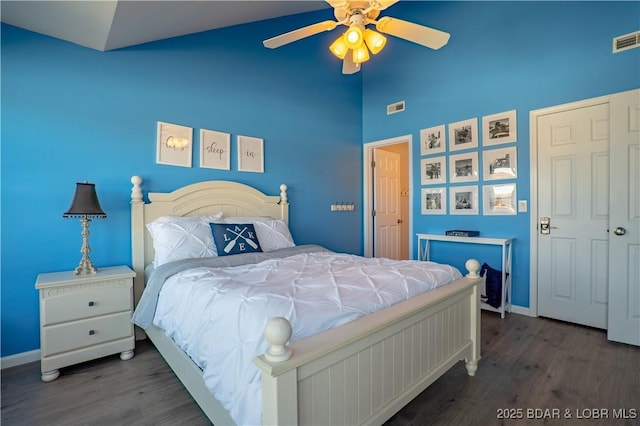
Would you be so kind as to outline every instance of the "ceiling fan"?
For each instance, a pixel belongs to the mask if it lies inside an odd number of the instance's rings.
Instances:
[[[334,14],[336,21],[328,20],[297,29],[263,41],[264,46],[273,49],[325,31],[329,31],[335,29],[337,25],[344,25],[349,28],[329,46],[330,51],[337,57],[343,60],[343,74],[352,74],[360,71],[361,64],[370,59],[369,52],[376,54],[382,50],[386,43],[386,37],[379,33],[387,34],[413,42],[432,49],[439,49],[447,43],[451,35],[439,30],[391,17],[384,17],[377,19],[381,11],[394,4],[399,0],[364,0],[360,1],[342,0],[326,0],[334,9]],[[375,24],[376,31],[365,27],[370,24]]]

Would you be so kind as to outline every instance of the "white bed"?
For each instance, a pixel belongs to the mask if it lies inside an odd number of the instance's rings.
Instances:
[[[381,424],[459,361],[464,359],[469,375],[474,375],[480,358],[480,316],[477,269],[477,261],[468,261],[469,275],[456,281],[338,327],[319,333],[285,346],[278,343],[288,341],[291,325],[284,319],[269,321],[270,349],[253,360],[261,371],[263,424]],[[132,194],[132,246],[135,298],[137,304],[145,286],[145,268],[154,261],[154,246],[146,225],[163,216],[202,216],[223,212],[225,216],[264,217],[276,218],[288,223],[288,202],[285,185],[281,185],[279,196],[268,196],[248,186],[233,182],[215,181],[196,183],[166,194],[148,193],[149,203],[144,203],[141,188],[142,179],[134,175]],[[202,370],[158,328],[152,325],[145,329],[148,336],[211,421],[217,425],[234,423],[228,411],[213,396],[204,383]]]

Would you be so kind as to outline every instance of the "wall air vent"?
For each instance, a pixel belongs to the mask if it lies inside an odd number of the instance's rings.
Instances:
[[[405,109],[405,101],[400,101],[395,103],[387,105],[387,115],[388,115],[404,111]]]
[[[631,33],[616,37],[613,40],[613,53],[617,53],[628,49],[640,47],[640,31],[636,31],[638,32]]]

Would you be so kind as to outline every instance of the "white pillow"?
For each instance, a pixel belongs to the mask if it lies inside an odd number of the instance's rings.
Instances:
[[[263,252],[267,252],[288,247],[294,247],[295,244],[287,225],[282,220],[262,217],[224,217],[224,223],[237,223],[235,224],[249,223],[253,224],[257,235],[260,246]]]
[[[177,260],[192,258],[212,257],[217,255],[209,222],[221,222],[223,213],[213,215],[186,217],[163,216],[148,224],[147,228],[152,236],[155,253],[153,264],[155,268],[165,263]]]

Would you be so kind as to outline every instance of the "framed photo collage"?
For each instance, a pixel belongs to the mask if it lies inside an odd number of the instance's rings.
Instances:
[[[478,117],[420,130],[420,162],[421,186],[421,214],[426,215],[479,215],[481,210],[483,215],[517,215],[517,197],[515,181],[503,182],[517,179],[517,145],[505,145],[517,142],[517,124],[516,109],[482,117],[482,133],[480,135]],[[482,210],[478,203],[482,198]],[[482,139],[482,150],[478,150]]]

